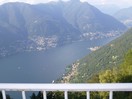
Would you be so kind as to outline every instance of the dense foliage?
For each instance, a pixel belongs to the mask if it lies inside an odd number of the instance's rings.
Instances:
[[[93,83],[97,82],[100,83],[132,83],[132,60],[131,62],[132,58],[132,50],[130,50],[126,55],[123,63],[117,68],[114,67],[114,68],[103,71],[100,73],[92,77],[88,82]],[[115,92],[114,95],[114,99],[131,99],[132,97],[132,92]],[[94,97],[100,96],[101,98],[102,99],[107,99],[108,95],[108,93],[106,92],[93,92],[92,95],[94,98],[95,99],[97,99]]]
[[[86,99],[86,93],[84,92],[68,92],[68,99]],[[48,92],[47,95],[47,99],[64,99],[64,92]],[[39,92],[36,96],[34,92],[30,98],[33,99],[43,99],[43,96],[41,92]]]

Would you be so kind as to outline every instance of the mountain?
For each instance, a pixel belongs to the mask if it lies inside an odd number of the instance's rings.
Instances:
[[[92,32],[104,32],[114,30],[123,29],[125,28],[123,24],[122,26],[119,21],[118,21],[112,17],[101,12],[96,8],[93,6],[85,2],[82,3],[78,1],[79,2],[77,2],[73,0],[74,1],[70,1],[63,4],[64,3],[60,4],[63,5],[63,14],[66,20],[73,26],[78,29],[83,33]]]
[[[119,20],[123,23],[129,27],[132,27],[132,7],[128,7],[130,8],[125,8],[118,11],[113,15],[115,18]]]
[[[70,24],[66,21],[62,14],[62,12],[59,7],[53,4],[46,4],[32,5],[24,3],[20,3],[16,2],[17,3],[8,3],[0,6],[0,16],[1,14],[0,21],[0,47],[1,45],[0,52],[0,56],[6,56],[6,55],[27,50],[29,51],[32,50],[44,50],[48,48],[57,46],[59,43],[60,45],[68,41],[71,42],[71,38],[72,40],[76,40],[79,38],[80,32],[80,31],[76,29]]]
[[[66,73],[62,78],[62,82],[79,82],[83,83],[89,81],[87,80],[94,76],[92,75],[98,74],[98,73],[107,69],[113,68],[114,67],[118,67],[123,61],[125,55],[128,51],[132,49],[132,29],[131,29],[126,32],[126,33],[115,40],[106,45],[99,49],[91,53],[82,59],[78,61],[77,61],[70,66],[69,65],[66,69]]]
[[[40,50],[44,50],[53,47],[59,46],[66,43],[79,40],[85,37],[83,34],[88,33],[92,34],[93,33],[99,35],[105,35],[109,35],[111,32],[116,35],[116,33],[120,35],[120,31],[127,29],[124,25],[112,17],[108,15],[101,13],[99,10],[85,2],[85,3],[79,2],[81,1],[71,0],[73,1],[63,2],[64,1],[56,2],[52,2],[50,3],[33,5],[24,3],[17,2],[13,3],[7,3],[0,6],[0,16],[1,14],[0,21],[0,57],[6,56],[17,52],[25,51]]]
[[[96,9],[97,8],[104,13],[105,13],[112,16],[114,14],[121,9],[119,8],[121,7],[116,6],[118,5],[108,4],[104,4],[106,5],[103,4],[101,5],[95,5]]]
[[[1,23],[0,27],[5,28],[8,30],[11,29],[10,31],[12,32],[11,33],[17,32],[15,33],[17,34],[19,30],[20,34],[17,35],[20,35],[24,38],[27,37],[31,37],[37,35],[44,36],[48,37],[49,36],[55,35],[63,37],[61,36],[64,35],[78,35],[80,32],[74,28],[68,23],[67,23],[63,17],[59,8],[59,7],[52,5],[45,4],[39,5],[31,5],[23,3],[9,3],[1,6],[0,11],[1,15],[2,15],[0,19]],[[15,31],[12,31],[11,30],[13,30]]]

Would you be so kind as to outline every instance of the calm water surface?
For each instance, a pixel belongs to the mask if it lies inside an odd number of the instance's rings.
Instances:
[[[105,40],[105,43],[104,40],[97,40],[95,41],[85,41],[77,42],[63,46],[47,50],[48,51],[32,52],[25,52],[21,53],[11,56],[7,57],[3,59],[0,59],[0,83],[50,83],[54,80],[58,78],[64,73],[66,66],[74,62],[74,61],[83,57],[89,53],[90,53],[89,47],[99,46],[103,44],[105,44],[110,41],[109,40]]]

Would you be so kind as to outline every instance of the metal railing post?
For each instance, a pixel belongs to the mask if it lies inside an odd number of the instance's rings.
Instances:
[[[65,96],[64,99],[68,99],[68,92],[66,90],[64,93]]]
[[[86,95],[87,99],[90,99],[90,92],[88,91],[87,90]]]
[[[47,99],[47,95],[46,91],[43,91],[43,99]]]
[[[2,90],[2,95],[3,99],[6,99],[6,95],[5,90]]]
[[[26,99],[26,96],[25,91],[22,91],[22,99]]]
[[[110,91],[109,94],[109,99],[113,99],[113,91]]]

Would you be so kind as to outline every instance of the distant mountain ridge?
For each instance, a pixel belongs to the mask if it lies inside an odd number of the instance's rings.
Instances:
[[[63,14],[67,21],[73,25],[73,26],[77,28],[83,33],[90,32],[94,32],[98,31],[101,32],[105,32],[111,30],[117,30],[125,27],[119,23],[117,22],[120,22],[114,19],[114,18],[110,16],[100,12],[98,9],[91,5],[85,2],[81,3],[82,2],[74,2],[70,1],[65,4],[64,5],[62,9],[64,9],[63,12],[65,14]],[[117,25],[114,25],[115,24]]]
[[[121,9],[121,8],[116,5],[112,4],[103,4],[99,5],[95,5],[96,9],[97,8],[104,13],[105,13],[112,16],[114,14]]]
[[[43,50],[70,42],[75,41],[80,39],[84,33],[94,33],[98,32],[98,34],[102,33],[106,36],[106,32],[110,32],[111,30],[114,35],[114,31],[121,31],[127,28],[121,23],[112,17],[102,13],[99,10],[85,2],[86,3],[83,3],[78,0],[79,1],[71,0],[73,1],[65,2],[61,2],[63,1],[43,4],[32,5],[24,3],[17,2],[13,3],[7,3],[0,6],[0,41],[0,56],[5,56],[11,53],[19,52],[24,51],[39,50]]]
[[[128,7],[130,8],[125,8],[118,11],[113,15],[114,17],[122,22],[129,27],[132,27],[132,7]]]

